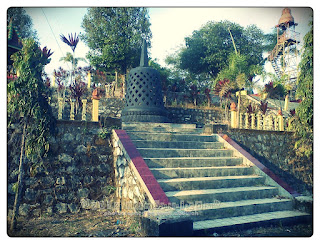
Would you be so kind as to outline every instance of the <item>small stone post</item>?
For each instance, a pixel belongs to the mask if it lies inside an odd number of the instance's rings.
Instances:
[[[280,109],[278,112],[278,119],[279,123],[278,121],[279,129],[279,131],[284,131],[284,121],[283,117],[282,112]]]
[[[267,130],[268,122],[268,117],[265,113],[265,115],[263,115],[263,130]]]
[[[243,113],[239,113],[239,123],[238,127],[239,129],[243,128]]]
[[[289,96],[288,93],[285,97],[284,111],[287,111],[288,110],[289,100]]]
[[[99,106],[99,100],[97,99],[92,99],[92,121],[97,122],[98,122]]]
[[[91,83],[91,73],[89,70],[88,74],[87,79],[88,77],[88,89],[90,89]]]
[[[100,98],[99,93],[97,87],[92,93],[92,121],[97,122],[98,122],[99,118],[99,102]]]
[[[70,113],[70,120],[74,120],[75,119],[75,115],[74,111],[75,107],[75,99],[70,99],[70,106],[71,104]]]
[[[236,105],[233,101],[233,104],[232,102],[230,107],[231,115],[231,122],[230,124],[231,128],[238,128],[237,119],[237,112]]]
[[[245,129],[249,129],[249,113],[245,113]]]
[[[261,114],[259,111],[257,118],[257,129],[260,130],[261,130]]]
[[[82,120],[84,120],[85,122],[86,118],[86,111],[87,99],[82,99]]]
[[[58,101],[58,119],[62,119],[63,105],[63,98],[60,98],[59,96]]]
[[[251,129],[255,129],[255,114],[251,114]]]
[[[53,77],[51,85],[53,87],[57,86],[56,85],[56,81],[55,83],[56,79],[55,74],[53,74]]]

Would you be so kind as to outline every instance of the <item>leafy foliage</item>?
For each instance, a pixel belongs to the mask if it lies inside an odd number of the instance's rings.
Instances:
[[[186,44],[186,48],[181,49],[179,56],[180,60],[179,66],[183,69],[187,70],[191,73],[197,74],[206,73],[212,78],[216,78],[219,72],[228,66],[228,62],[230,58],[230,54],[234,52],[233,42],[229,32],[229,28],[232,33],[238,53],[245,54],[249,57],[246,61],[248,66],[262,64],[263,60],[262,56],[264,35],[260,29],[253,25],[244,28],[237,24],[229,21],[214,22],[212,21],[203,26],[201,29],[193,32],[192,36],[185,38]]]
[[[275,99],[279,99],[284,97],[286,94],[287,93],[283,85],[279,83],[277,83],[270,81],[269,83],[265,84],[264,91],[266,93],[268,93],[269,98]]]
[[[83,81],[79,80],[75,80],[75,82],[69,86],[69,88],[71,92],[71,97],[76,99],[76,101],[79,105],[80,107],[82,104],[81,98],[87,91],[87,87],[85,83]]]
[[[99,7],[97,8],[89,8],[87,13],[83,19],[82,26],[85,31],[81,36],[81,37],[90,49],[87,57],[91,65],[100,70],[103,71],[117,70],[119,73],[124,74],[131,68],[139,65],[142,42],[142,37],[149,43],[151,38],[150,25],[146,8],[131,8],[117,7],[105,8]]]
[[[268,106],[268,102],[266,101],[267,102],[260,101],[260,103],[259,108],[262,114],[265,115],[267,111]]]
[[[234,91],[234,87],[230,84],[230,80],[226,79],[219,81],[215,84],[214,93],[220,97],[221,98],[231,98],[231,95]]]
[[[24,8],[20,7],[12,7],[7,10],[7,23],[9,23],[10,19],[12,19],[13,27],[14,25],[17,29],[22,39],[23,38],[31,38],[38,39],[37,32],[33,28],[33,23],[31,18],[26,12]]]
[[[300,72],[298,77],[296,94],[297,98],[301,99],[301,103],[299,105],[296,110],[296,118],[293,123],[296,132],[296,136],[300,138],[296,143],[295,147],[298,155],[312,158],[313,152],[313,87],[313,24],[311,21],[310,24],[311,28],[304,38],[304,47],[301,60],[299,66],[300,68]]]
[[[236,90],[240,90],[245,87],[250,88],[254,87],[253,86],[253,82],[252,80],[254,76],[261,73],[262,71],[262,66],[258,65],[249,65],[249,61],[247,60],[250,60],[249,56],[243,55],[244,54],[239,54],[231,53],[229,56],[228,64],[225,68],[221,70],[217,76],[216,80],[219,81],[219,80],[228,79]]]
[[[48,58],[49,51],[45,48],[41,50],[33,39],[27,39],[23,41],[23,49],[11,56],[14,62],[14,68],[19,71],[19,76],[15,80],[8,83],[8,120],[9,124],[19,122],[26,125],[26,156],[32,160],[35,160],[43,155],[48,151],[49,145],[47,139],[54,128],[54,120],[48,100],[49,91],[42,78],[45,65],[51,61]]]
[[[69,52],[67,52],[65,57],[61,57],[60,60],[60,61],[69,62],[74,66],[75,69],[78,65],[78,62],[81,61],[86,62],[86,60],[85,59],[80,57],[78,58],[74,57],[74,55]]]
[[[71,48],[74,53],[76,48],[79,41],[79,36],[77,36],[75,32],[74,36],[71,34],[73,33],[69,34],[68,33],[68,38],[67,38],[62,34],[60,35],[60,39],[65,43]]]

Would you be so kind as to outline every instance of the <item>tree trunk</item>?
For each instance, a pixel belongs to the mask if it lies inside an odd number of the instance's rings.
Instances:
[[[15,195],[15,199],[14,203],[12,216],[10,228],[11,231],[15,230],[17,225],[17,218],[19,210],[20,203],[22,192],[23,185],[24,167],[24,157],[25,145],[26,127],[27,123],[25,122],[23,129],[23,131],[21,141],[21,149],[20,154],[19,171],[18,180],[17,185],[18,183],[17,190]]]

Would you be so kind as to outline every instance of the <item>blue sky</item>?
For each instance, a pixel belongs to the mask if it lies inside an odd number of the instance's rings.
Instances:
[[[167,7],[165,8],[149,8],[149,12],[151,25],[151,29],[153,36],[151,49],[149,50],[151,58],[156,59],[163,65],[165,57],[172,53],[184,44],[184,38],[192,34],[193,31],[199,29],[203,25],[209,21],[220,21],[226,19],[244,26],[255,24],[266,33],[271,32],[274,27],[278,22],[283,8],[216,8],[212,7],[200,8],[193,8],[181,7],[179,8]],[[49,75],[60,66],[68,70],[68,66],[59,60],[67,52],[72,51],[67,45],[60,41],[59,34],[78,33],[83,32],[81,25],[82,19],[86,12],[86,8],[51,8],[47,7],[41,8],[37,8],[26,8],[27,13],[32,17],[35,29],[38,31],[39,39],[41,46],[46,46],[54,52],[51,63],[46,66],[46,71]],[[301,40],[309,28],[308,25],[312,11],[310,8],[291,8],[293,17],[298,24],[295,30],[301,33]],[[80,41],[76,50],[76,57],[85,57],[88,50],[84,43]],[[83,62],[78,65],[86,65]]]

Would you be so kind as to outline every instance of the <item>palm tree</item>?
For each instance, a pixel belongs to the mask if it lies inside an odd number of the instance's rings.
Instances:
[[[76,69],[79,61],[82,61],[87,63],[87,60],[84,58],[78,57],[80,58],[76,58],[69,52],[67,52],[65,57],[61,57],[60,60],[60,61],[69,62],[72,64],[73,70]]]
[[[76,47],[79,42],[79,36],[76,35],[76,32],[73,37],[72,33],[70,34],[68,34],[68,38],[67,38],[62,34],[60,34],[60,39],[65,43],[71,48],[73,53],[72,54],[72,58],[70,57],[68,57],[68,52],[67,54],[65,58],[67,59],[65,60],[70,60],[72,64],[71,80],[72,82],[72,72],[73,74],[76,67],[75,62],[76,61],[74,56]],[[70,54],[69,56],[71,56]],[[62,57],[61,59],[63,59]]]
[[[77,36],[75,32],[74,36],[73,37],[72,33],[68,35],[69,39],[67,39],[62,33],[60,36],[61,40],[69,46],[70,46],[74,54],[77,45],[79,42],[79,36]]]

